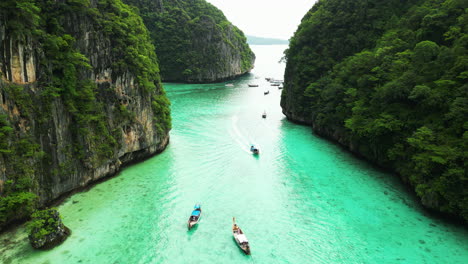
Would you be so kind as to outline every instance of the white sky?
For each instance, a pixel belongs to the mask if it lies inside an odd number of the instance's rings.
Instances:
[[[224,12],[227,19],[239,28],[247,35],[285,39],[289,39],[296,30],[302,18],[317,0],[206,0]]]

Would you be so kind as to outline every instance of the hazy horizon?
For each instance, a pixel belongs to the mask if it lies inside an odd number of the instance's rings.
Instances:
[[[238,0],[234,1],[218,0],[206,0],[222,11],[230,22],[231,22],[243,31],[245,35],[267,38],[290,39],[296,30],[305,14],[309,11],[317,0],[291,0],[287,1],[273,0]]]

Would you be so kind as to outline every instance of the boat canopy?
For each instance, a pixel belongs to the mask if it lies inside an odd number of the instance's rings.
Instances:
[[[240,244],[241,243],[248,242],[248,241],[247,237],[243,234],[239,234],[238,233],[237,238]]]
[[[192,213],[193,216],[199,216],[200,215],[200,211],[196,210],[195,209]]]

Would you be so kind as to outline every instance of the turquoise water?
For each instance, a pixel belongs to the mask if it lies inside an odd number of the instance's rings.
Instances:
[[[286,120],[279,107],[280,91],[266,82],[263,77],[282,78],[283,64],[277,64],[286,46],[252,46],[257,56],[256,68],[251,74],[230,82],[234,87],[225,87],[226,83],[195,85],[177,84],[165,84],[166,90],[172,102],[173,126],[170,145],[162,154],[126,169],[117,176],[96,186],[89,191],[73,195],[59,207],[65,224],[74,232],[61,246],[49,251],[34,251],[29,245],[23,228],[3,234],[0,238],[0,263],[261,263],[468,263],[468,233],[466,229],[449,224],[428,215],[395,176],[382,172],[344,151],[339,147],[313,135],[310,128],[293,124]],[[245,256],[232,239],[231,228],[233,215],[250,240],[252,256]],[[196,202],[202,203],[203,215],[199,224],[189,232],[185,224]],[[248,150],[251,143],[260,147],[261,155],[253,157]],[[247,87],[248,83],[258,83],[260,87]],[[260,117],[264,110],[268,116],[265,120]],[[266,89],[271,93],[264,95]]]

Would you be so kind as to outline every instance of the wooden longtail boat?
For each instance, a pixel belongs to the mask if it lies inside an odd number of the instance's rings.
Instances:
[[[247,238],[243,232],[240,227],[239,228],[235,222],[235,217],[233,217],[233,229],[232,227],[233,236],[235,240],[238,245],[245,253],[245,254],[249,255],[251,254],[250,249],[249,243]]]
[[[194,209],[192,212],[191,216],[189,217],[188,224],[188,229],[190,230],[194,225],[198,223],[201,217],[201,212],[202,212],[200,204],[196,204],[194,207]]]

